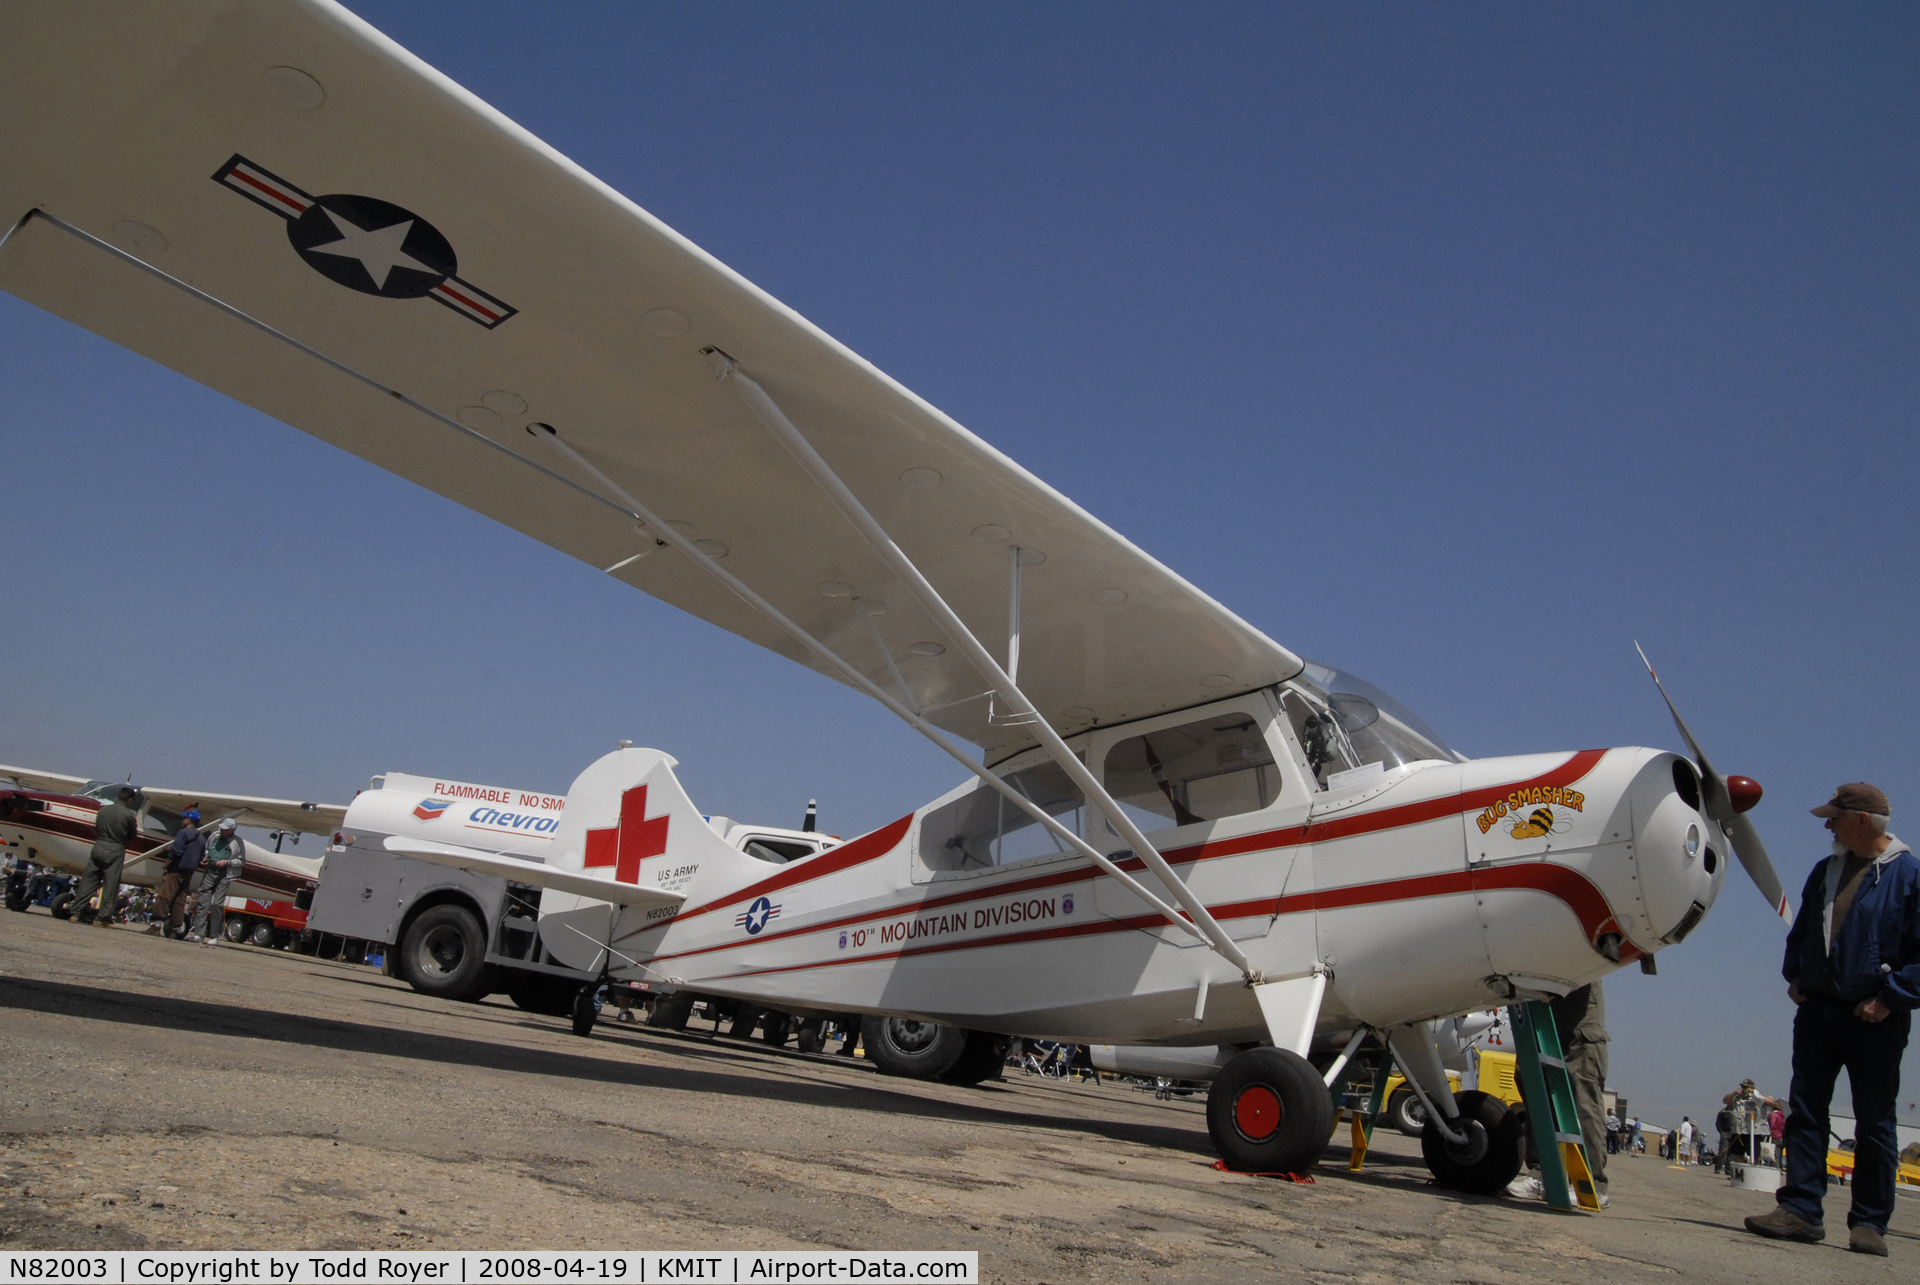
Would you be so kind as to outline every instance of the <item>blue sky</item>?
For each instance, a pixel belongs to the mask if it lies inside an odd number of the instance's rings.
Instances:
[[[1920,16],[1908,6],[1280,6],[513,5],[408,3],[356,10],[1096,513],[1288,646],[1385,686],[1471,755],[1630,744],[1679,745],[1631,646],[1643,641],[1717,764],[1767,786],[1756,820],[1794,894],[1827,843],[1807,811],[1843,779],[1877,781],[1917,830],[1914,525]],[[898,815],[955,783],[953,766],[864,700],[28,306],[0,295],[0,436],[11,481],[0,517],[15,592],[0,653],[0,758],[66,771],[337,800],[387,768],[554,790],[621,737],[672,750],[704,809],[790,825],[817,795],[825,828],[851,834]],[[1789,1010],[1777,977],[1780,928],[1738,878],[1693,938],[1609,987],[1614,1083],[1653,1118],[1697,1117],[1745,1074],[1785,1091]]]

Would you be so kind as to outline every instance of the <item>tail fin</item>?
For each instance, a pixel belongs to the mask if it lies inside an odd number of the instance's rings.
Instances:
[[[584,770],[570,788],[562,821],[546,860],[555,869],[688,897],[697,880],[704,889],[748,882],[765,874],[765,866],[723,842],[692,803],[672,770],[678,761],[660,750],[624,747],[606,755]],[[621,909],[577,893],[550,888],[542,895],[541,936],[551,956],[575,968],[597,969],[605,962],[604,947],[671,923],[678,904]]]

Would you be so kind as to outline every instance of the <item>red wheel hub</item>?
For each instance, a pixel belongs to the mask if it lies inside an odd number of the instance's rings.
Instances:
[[[1257,1084],[1244,1088],[1234,1102],[1234,1119],[1239,1132],[1250,1141],[1261,1142],[1271,1137],[1279,1127],[1283,1114],[1283,1109],[1278,1095],[1268,1086]]]

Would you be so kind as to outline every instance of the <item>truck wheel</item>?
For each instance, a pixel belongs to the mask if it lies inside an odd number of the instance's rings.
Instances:
[[[398,973],[416,992],[461,1002],[479,997],[478,985],[485,981],[485,939],[478,919],[461,905],[443,904],[430,907],[415,918],[404,933],[399,950]]]
[[[762,1039],[769,1045],[775,1047],[784,1047],[791,1034],[794,1022],[792,1015],[768,1011],[763,1014],[762,1029]]]
[[[761,1012],[756,1006],[740,1001],[736,1006],[727,1034],[729,1038],[744,1040],[750,1039],[758,1023]]]
[[[869,1058],[883,1074],[926,1080],[938,1079],[957,1063],[967,1048],[967,1032],[960,1028],[909,1019],[868,1016],[861,1020],[861,1037]]]
[[[801,1024],[798,1029],[796,1044],[800,1052],[817,1055],[823,1051],[826,1041],[826,1025],[821,1019],[809,1019]]]
[[[511,1002],[521,1010],[545,1016],[571,1017],[579,985],[570,979],[544,974],[521,973],[509,977],[506,992]]]
[[[230,915],[226,918],[223,928],[223,934],[226,940],[234,944],[239,944],[246,940],[250,921],[244,918]]]
[[[581,1037],[591,1037],[598,1015],[598,1011],[594,1003],[596,988],[592,983],[579,988],[572,1001],[571,1010],[571,1025],[572,1033]]]
[[[696,997],[692,992],[680,991],[670,995],[656,997],[646,1021],[647,1025],[661,1029],[684,1030],[691,1016]]]
[[[1008,1036],[969,1030],[966,1034],[966,1047],[952,1067],[938,1077],[941,1082],[956,1085],[973,1085],[1001,1078],[1012,1039]]]
[[[1304,1173],[1312,1169],[1329,1143],[1334,1113],[1331,1094],[1319,1075],[1305,1059],[1288,1050],[1265,1046],[1243,1051],[1228,1062],[1209,1088],[1207,1108],[1208,1130],[1217,1151],[1230,1170],[1246,1173]]]
[[[1426,1108],[1410,1089],[1402,1087],[1393,1094],[1386,1109],[1387,1122],[1401,1133],[1411,1137],[1423,1137],[1428,1115]]]
[[[274,927],[269,921],[261,920],[254,923],[248,939],[252,945],[261,948],[272,948],[276,941],[276,932]]]
[[[55,896],[49,904],[49,911],[55,918],[65,920],[71,918],[71,908],[73,897],[70,892],[64,892]]]
[[[1454,1123],[1456,1129],[1464,1128],[1468,1138],[1464,1145],[1448,1142],[1431,1119],[1422,1137],[1422,1152],[1433,1175],[1440,1184],[1463,1192],[1489,1195],[1499,1193],[1518,1175],[1523,1163],[1524,1132],[1521,1119],[1500,1100],[1482,1092],[1470,1090],[1453,1095],[1460,1114]]]

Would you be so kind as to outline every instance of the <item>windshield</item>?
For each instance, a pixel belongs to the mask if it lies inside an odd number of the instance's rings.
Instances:
[[[1335,723],[1353,749],[1353,767],[1366,767],[1376,763],[1386,769],[1418,761],[1465,762],[1426,723],[1390,695],[1351,674],[1309,661],[1290,685],[1310,696]]]

